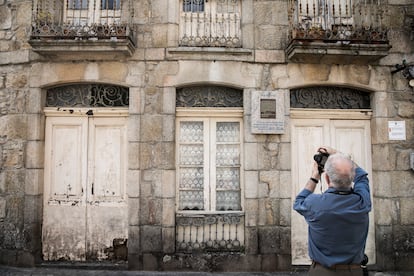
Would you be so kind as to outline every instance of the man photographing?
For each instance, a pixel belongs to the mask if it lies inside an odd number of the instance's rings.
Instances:
[[[369,219],[368,214],[371,209],[369,182],[366,172],[352,161],[348,156],[329,147],[322,147],[317,150],[322,155],[329,155],[324,165],[314,161],[311,176],[304,188],[296,197],[293,208],[306,219],[308,226],[309,257],[313,260],[308,275],[363,275],[361,264],[364,260],[364,252],[368,231]],[[313,194],[315,188],[321,177],[321,166],[325,170],[324,178],[329,188],[322,194]],[[315,160],[319,160],[315,155]]]

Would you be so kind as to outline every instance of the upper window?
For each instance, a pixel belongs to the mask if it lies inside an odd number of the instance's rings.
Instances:
[[[121,1],[123,0],[66,0],[65,11],[64,16],[67,23],[86,25],[87,24],[92,24],[96,23],[101,24],[108,24],[119,23],[121,14],[120,15]]]
[[[241,14],[241,0],[181,0],[180,27],[180,46],[198,46],[221,47],[241,47],[241,42],[240,16]]]
[[[204,0],[183,0],[183,11],[186,12],[204,12]]]

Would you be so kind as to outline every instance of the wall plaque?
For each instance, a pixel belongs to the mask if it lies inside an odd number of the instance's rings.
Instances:
[[[405,121],[389,121],[388,124],[388,126],[389,140],[406,140],[406,130]]]
[[[252,102],[251,100],[252,109],[251,132],[255,134],[283,134],[285,126],[284,113],[284,105],[285,107],[284,98],[285,90],[280,90],[276,91],[252,91]]]

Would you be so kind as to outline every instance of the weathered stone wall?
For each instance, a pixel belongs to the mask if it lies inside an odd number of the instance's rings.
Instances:
[[[287,1],[243,0],[242,27],[243,49],[224,52],[197,49],[182,51],[178,50],[178,0],[146,0],[134,1],[138,46],[132,57],[119,60],[80,60],[72,62],[41,56],[31,51],[28,41],[32,1],[0,1],[0,263],[15,265],[33,265],[41,260],[41,230],[43,197],[44,139],[44,116],[45,88],[58,84],[82,82],[98,82],[113,83],[130,87],[130,97],[128,133],[128,173],[127,188],[129,211],[128,261],[131,269],[159,270],[215,270],[272,271],[289,269],[291,261],[290,241],[292,200],[291,195],[291,142],[289,120],[289,96],[285,97],[286,133],[282,135],[255,135],[250,132],[250,93],[255,90],[272,90],[317,85],[348,86],[371,91],[373,115],[371,122],[372,160],[376,233],[377,268],[389,270],[413,270],[414,250],[413,246],[414,220],[411,214],[414,207],[414,173],[409,167],[409,154],[414,151],[414,123],[413,90],[401,73],[390,74],[395,64],[403,62],[414,63],[414,39],[412,21],[414,7],[410,0],[389,1],[390,53],[377,64],[361,65],[293,64],[286,61],[284,50],[287,44]],[[246,251],[242,254],[225,254],[189,255],[175,254],[175,212],[176,194],[175,171],[175,87],[202,83],[217,84],[241,88],[244,92],[244,155],[249,156],[244,163],[244,204],[246,219]],[[389,141],[387,123],[391,120],[406,120],[407,139],[403,141]]]

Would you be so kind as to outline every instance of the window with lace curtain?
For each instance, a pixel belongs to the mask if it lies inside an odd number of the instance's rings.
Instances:
[[[198,117],[200,118],[178,118],[178,137],[177,141],[178,145],[178,207],[179,211],[241,211],[241,187],[240,183],[241,151],[241,118],[236,118]]]

